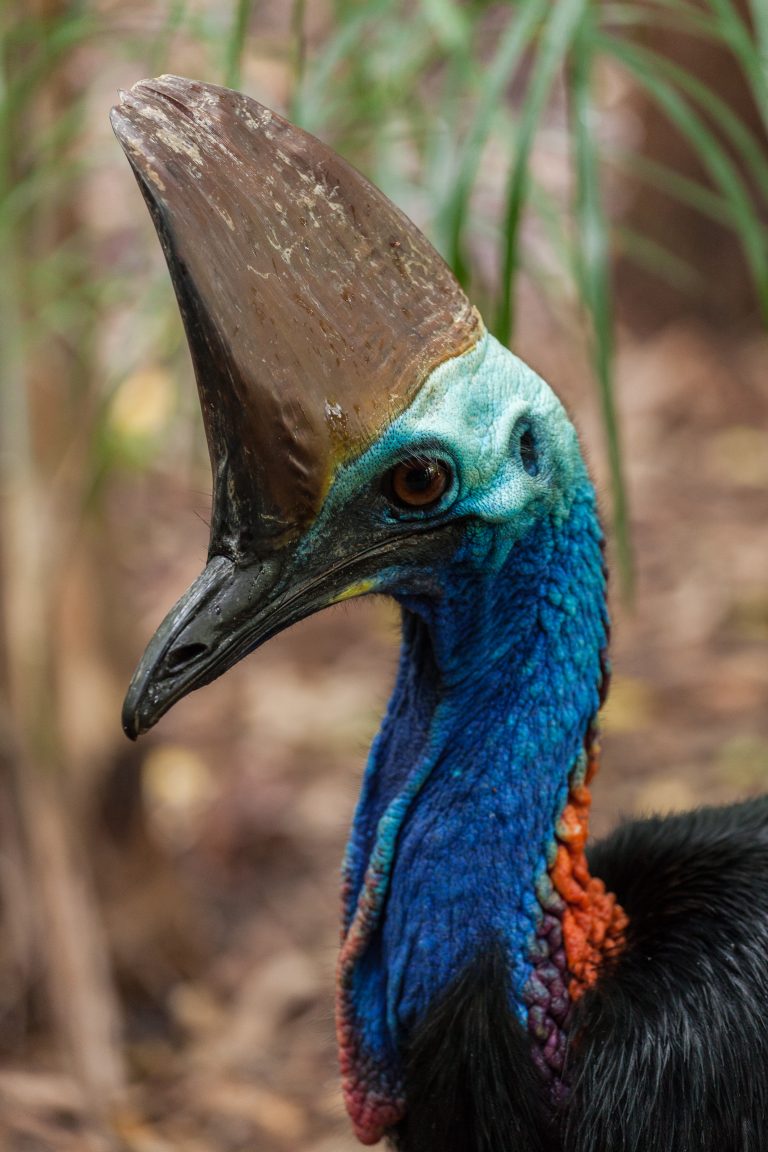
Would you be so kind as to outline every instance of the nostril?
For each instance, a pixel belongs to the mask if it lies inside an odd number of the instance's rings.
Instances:
[[[167,654],[166,661],[167,668],[171,671],[178,671],[187,665],[198,659],[206,654],[208,650],[207,646],[200,642],[184,644],[173,649]]]

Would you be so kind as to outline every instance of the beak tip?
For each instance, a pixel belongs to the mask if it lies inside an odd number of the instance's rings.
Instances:
[[[122,726],[125,736],[130,740],[135,742],[144,730],[141,725],[137,711],[129,710],[124,708],[122,716]]]
[[[142,707],[142,693],[132,684],[125,699],[123,706],[121,720],[123,731],[126,737],[133,742],[148,731],[159,717],[148,716],[146,707]]]

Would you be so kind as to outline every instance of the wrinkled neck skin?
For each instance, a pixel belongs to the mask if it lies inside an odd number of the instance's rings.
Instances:
[[[507,956],[510,1005],[530,1034],[533,1056],[558,1097],[569,1005],[595,974],[577,971],[580,955],[596,966],[602,940],[592,940],[593,904],[597,901],[606,939],[617,933],[612,899],[588,875],[583,858],[586,806],[585,783],[605,674],[603,656],[607,641],[604,565],[594,495],[579,455],[565,501],[540,503],[536,511],[508,528],[502,520],[468,519],[463,541],[451,564],[433,575],[433,589],[416,595],[393,574],[388,588],[403,609],[402,649],[396,684],[382,728],[372,748],[344,864],[342,949],[339,963],[337,1021],[346,1102],[359,1139],[369,1145],[402,1119],[404,1106],[400,1055],[411,1031],[440,994],[484,949],[499,943]]]

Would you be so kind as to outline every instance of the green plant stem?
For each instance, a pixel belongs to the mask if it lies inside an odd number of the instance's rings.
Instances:
[[[240,87],[242,61],[248,30],[254,0],[235,0],[234,17],[230,34],[225,47],[224,80],[225,86],[235,88]]]
[[[469,212],[469,200],[477,178],[480,159],[505,89],[519,64],[549,6],[548,0],[531,0],[509,19],[500,43],[483,83],[476,109],[462,147],[460,159],[451,190],[440,213],[439,226],[441,234],[445,237],[444,246],[447,260],[462,283],[466,283],[469,276],[468,267],[465,261],[462,242]]]
[[[755,32],[757,51],[759,55],[761,68],[766,85],[768,85],[768,4],[763,0],[750,0],[750,10]]]
[[[765,62],[761,57],[761,50],[751,31],[744,22],[731,0],[707,0],[708,5],[716,17],[716,24],[723,40],[727,44],[738,61],[745,77],[751,88],[754,99],[761,116],[764,126],[768,131],[768,76],[766,76]],[[764,0],[762,0],[763,9],[767,8]]]
[[[568,97],[575,170],[574,217],[577,259],[582,299],[590,321],[593,366],[598,384],[609,465],[613,503],[613,523],[622,593],[626,601],[631,601],[633,593],[633,568],[630,543],[628,503],[623,470],[613,373],[614,357],[614,326],[610,280],[609,226],[600,190],[598,143],[595,129],[591,93],[594,53],[594,17],[592,8],[588,8],[583,15],[569,56]]]
[[[495,334],[502,344],[510,344],[514,330],[514,283],[520,255],[520,226],[528,192],[530,154],[538,125],[555,78],[563,64],[588,0],[561,0],[552,6],[542,32],[540,44],[514,143],[514,155],[508,180],[502,226],[502,261],[499,298],[494,327]]]
[[[293,60],[293,94],[291,103],[293,107],[297,97],[297,93],[302,89],[306,67],[306,51],[305,20],[306,0],[293,0],[291,15],[291,36]]]
[[[671,198],[693,209],[707,218],[736,229],[736,223],[730,203],[722,196],[690,178],[685,176],[666,165],[635,152],[624,152],[604,149],[603,160],[620,171],[647,185],[659,190]]]
[[[766,234],[751,198],[736,167],[714,134],[664,74],[664,69],[660,66],[655,70],[649,69],[649,55],[652,62],[658,59],[652,54],[645,53],[612,38],[600,37],[600,41],[618,61],[622,63],[661,108],[695,150],[729,205],[734,225],[755,286],[764,324],[768,325],[768,258]],[[716,103],[713,98],[708,107],[710,114],[715,114]]]

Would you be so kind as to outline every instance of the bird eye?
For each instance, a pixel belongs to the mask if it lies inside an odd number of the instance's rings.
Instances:
[[[530,476],[537,476],[539,471],[538,454],[538,450],[535,438],[530,427],[526,427],[521,434],[519,441],[519,449],[520,459],[524,469]]]
[[[435,504],[441,497],[449,486],[451,476],[450,469],[443,461],[424,457],[411,457],[397,464],[384,476],[383,493],[389,501],[400,507],[425,509]]]

